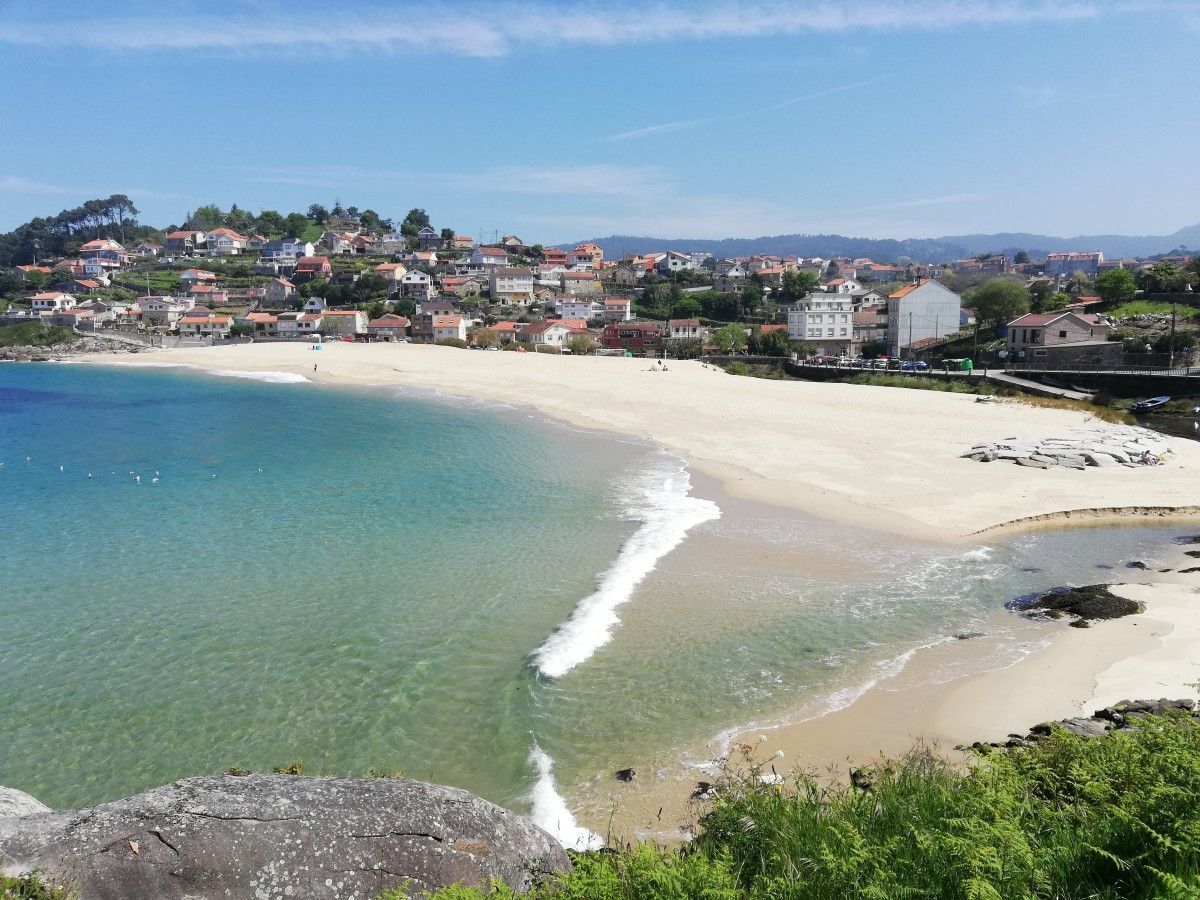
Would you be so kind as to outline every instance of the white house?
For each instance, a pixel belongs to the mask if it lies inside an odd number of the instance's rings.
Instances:
[[[459,315],[436,315],[431,318],[432,338],[435,342],[440,340],[449,339],[465,340],[467,331],[466,319]]]
[[[324,313],[327,307],[327,303],[323,298],[317,297],[312,297],[307,300],[303,306],[303,311],[307,313],[313,313],[320,314]]]
[[[431,275],[419,270],[412,270],[403,274],[400,279],[400,289],[402,297],[411,298],[419,301],[432,299],[436,294]]]
[[[526,324],[517,332],[517,339],[522,342],[537,346],[541,345],[562,348],[575,330],[560,322],[550,320]]]
[[[34,314],[49,313],[74,307],[76,303],[75,296],[60,292],[42,292],[34,295],[30,298],[32,310]]]
[[[660,273],[665,274],[697,269],[698,265],[694,261],[692,255],[673,251],[669,251],[659,260],[657,266]]]
[[[490,292],[493,302],[526,306],[533,300],[534,274],[529,269],[503,266],[492,269],[490,277]]]
[[[613,322],[628,321],[632,319],[630,299],[622,297],[606,297],[603,302],[603,318]]]
[[[706,335],[707,331],[701,324],[698,319],[690,318],[688,319],[672,319],[668,321],[667,337],[674,340],[693,339],[701,339]]]
[[[508,265],[508,255],[504,249],[493,247],[477,247],[471,255],[469,262],[472,267],[502,267]]]
[[[564,319],[591,319],[602,315],[604,308],[603,304],[595,300],[585,297],[579,297],[572,295],[559,295],[554,298],[554,311],[557,316]]]
[[[936,281],[921,279],[890,294],[887,301],[887,343],[890,355],[899,356],[902,350],[921,341],[941,338],[960,329],[961,299],[959,295],[946,288]]]
[[[147,296],[138,298],[136,302],[141,314],[141,321],[145,326],[174,327],[183,315],[194,306],[194,300],[184,297]]]
[[[276,327],[279,339],[302,339],[311,335],[318,334],[324,318],[320,313],[288,312],[277,315]]]
[[[848,356],[853,337],[852,302],[850,296],[834,293],[817,293],[808,295],[793,305],[788,311],[788,335],[791,340],[802,341],[814,347],[816,354],[827,356]]]
[[[237,255],[245,251],[248,247],[248,238],[230,229],[222,227],[207,232],[206,237],[207,255],[214,256]]]

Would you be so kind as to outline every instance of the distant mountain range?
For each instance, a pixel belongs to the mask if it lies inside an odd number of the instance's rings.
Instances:
[[[604,249],[606,258],[617,258],[628,254],[668,249],[709,253],[718,258],[747,256],[756,254],[791,255],[806,257],[868,257],[880,263],[894,263],[902,256],[918,261],[944,262],[989,253],[1013,254],[1023,249],[1033,258],[1044,257],[1048,252],[1100,250],[1110,258],[1143,257],[1167,254],[1178,248],[1200,248],[1200,223],[1163,236],[1085,235],[1067,238],[1025,233],[976,234],[924,239],[881,239],[855,238],[832,234],[797,234],[712,240],[618,235],[589,239]]]

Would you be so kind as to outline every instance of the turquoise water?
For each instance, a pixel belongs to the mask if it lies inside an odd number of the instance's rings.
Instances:
[[[917,648],[977,626],[1019,593],[1060,584],[1117,580],[1124,559],[1152,556],[1179,528],[1082,529],[1026,536],[969,549],[926,546],[859,529],[778,516],[721,516],[711,503],[688,496],[688,478],[678,461],[643,445],[545,423],[522,410],[425,398],[381,388],[349,391],[157,370],[9,364],[0,368],[0,784],[21,788],[58,807],[113,798],[186,775],[240,766],[258,771],[300,759],[307,774],[394,771],[466,787],[576,836],[563,800],[620,765],[646,766],[727,729],[798,709],[816,713],[845,704]]]

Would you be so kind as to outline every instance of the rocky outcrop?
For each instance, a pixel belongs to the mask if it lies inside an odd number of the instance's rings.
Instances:
[[[1002,742],[975,742],[969,746],[959,745],[956,749],[987,753],[995,749],[1027,747],[1050,736],[1057,727],[1082,737],[1098,737],[1112,732],[1137,727],[1138,721],[1148,716],[1161,716],[1173,714],[1187,714],[1200,719],[1195,702],[1190,699],[1171,700],[1163,698],[1156,700],[1125,700],[1111,706],[1096,710],[1091,717],[1074,717],[1036,725],[1024,734],[1010,734],[1007,740]]]
[[[1016,599],[1009,605],[1028,617],[1060,618],[1065,615],[1076,617],[1070,624],[1075,627],[1087,627],[1091,621],[1123,617],[1144,611],[1140,603],[1114,595],[1107,584],[1099,584],[1080,587],[1065,587]]]
[[[565,872],[571,866],[561,845],[528,820],[461,790],[400,779],[346,779],[261,775],[190,778],[128,798],[88,809],[0,818],[0,858],[8,875],[38,870],[44,880],[73,887],[81,900],[241,898],[373,898],[382,891],[403,886],[413,894],[457,883],[480,885],[497,878],[516,890],[526,889],[540,872]]]
[[[153,350],[148,345],[127,339],[117,339],[89,336],[80,336],[74,340],[50,346],[24,346],[0,347],[0,360],[29,361],[45,361],[53,359],[61,359],[85,354],[102,353],[136,353]]]
[[[16,789],[0,786],[0,818],[25,816],[51,812],[50,808],[25,792]]]
[[[1081,470],[1091,467],[1138,466],[1159,464],[1172,452],[1170,443],[1157,433],[1134,427],[1094,429],[1082,438],[1048,438],[1037,440],[1020,440],[1012,437],[1001,442],[976,444],[961,456],[980,462],[1003,461],[1038,469],[1061,468]]]

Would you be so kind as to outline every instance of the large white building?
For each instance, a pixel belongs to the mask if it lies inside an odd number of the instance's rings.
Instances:
[[[887,301],[887,323],[886,340],[890,355],[899,356],[910,347],[928,339],[939,339],[960,329],[961,297],[936,281],[922,279],[890,294]]]
[[[490,293],[493,301],[506,304],[526,306],[532,301],[535,277],[530,269],[500,266],[492,270],[490,280]]]
[[[816,293],[808,295],[795,303],[788,311],[788,335],[791,340],[803,342],[813,347],[816,354],[824,356],[845,356],[849,354],[853,333],[852,310],[852,299],[846,295],[831,293]]]

